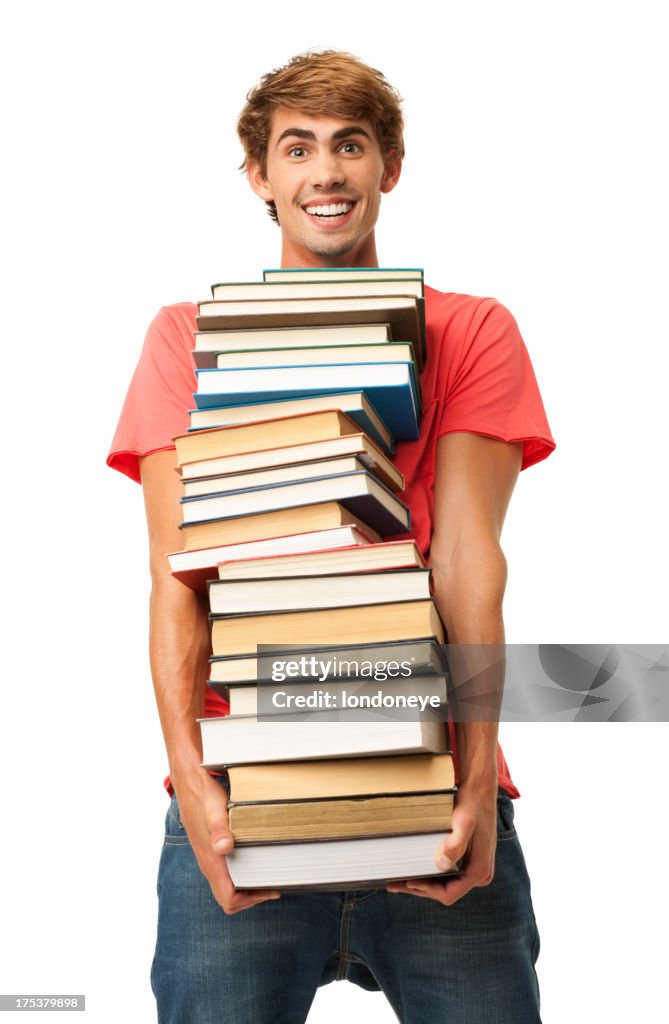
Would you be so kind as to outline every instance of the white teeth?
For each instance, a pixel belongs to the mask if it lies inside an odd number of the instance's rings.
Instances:
[[[345,202],[345,203],[322,205],[315,205],[305,207],[307,214],[325,217],[330,217],[339,216],[348,213],[352,207],[353,203]]]

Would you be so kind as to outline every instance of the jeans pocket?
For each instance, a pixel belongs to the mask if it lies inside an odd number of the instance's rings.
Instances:
[[[172,796],[166,816],[165,825],[165,844],[170,845],[177,845],[189,843],[189,838],[183,825],[180,818],[178,804],[175,796]]]
[[[514,824],[514,810],[513,803],[506,791],[500,788],[498,792],[497,805],[497,841],[515,838],[517,834]]]

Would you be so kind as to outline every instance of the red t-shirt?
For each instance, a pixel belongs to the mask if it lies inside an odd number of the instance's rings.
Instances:
[[[411,532],[423,554],[428,556],[433,525],[436,448],[439,437],[450,432],[470,432],[510,442],[523,441],[523,469],[547,457],[555,447],[529,356],[515,321],[507,309],[495,300],[425,289],[425,304],[428,357],[421,376],[423,408],[419,440],[398,443],[394,462],[405,476],[406,488],[402,496],[411,509]],[[196,383],[192,353],[197,307],[189,302],[162,308],[149,327],[144,346],[127,395],[106,463],[140,482],[139,457],[162,450],[174,449],[172,436],[187,431]],[[499,783],[514,797],[519,796],[500,747],[498,753]],[[215,716],[227,713],[228,705],[212,690],[207,689],[205,715]]]

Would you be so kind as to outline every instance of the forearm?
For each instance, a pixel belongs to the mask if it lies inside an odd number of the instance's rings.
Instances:
[[[171,775],[175,777],[185,776],[199,769],[201,761],[201,745],[197,719],[203,711],[207,662],[210,652],[210,638],[207,614],[206,598],[193,592],[167,573],[158,569],[152,573],[152,589],[150,605],[150,649],[151,667],[157,704],[168,756]]]
[[[504,664],[501,647],[504,643],[502,604],[506,578],[506,562],[500,546],[492,540],[485,548],[478,547],[475,553],[463,553],[453,559],[448,565],[440,564],[433,566],[433,579],[435,599],[446,628],[449,645],[458,645],[452,649],[452,671],[460,674],[460,686],[465,678],[471,678],[468,696],[476,697],[477,693],[502,693],[504,678]],[[497,708],[490,707],[490,721],[456,721],[455,726],[458,757],[462,780],[496,781],[498,726]],[[470,704],[461,705],[471,710],[477,706]],[[482,717],[475,709],[472,718]]]

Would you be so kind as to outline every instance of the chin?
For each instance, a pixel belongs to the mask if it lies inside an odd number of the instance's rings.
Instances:
[[[304,245],[309,252],[316,256],[324,258],[336,258],[350,253],[357,246],[357,240],[339,240],[334,239],[325,239],[311,240]]]

